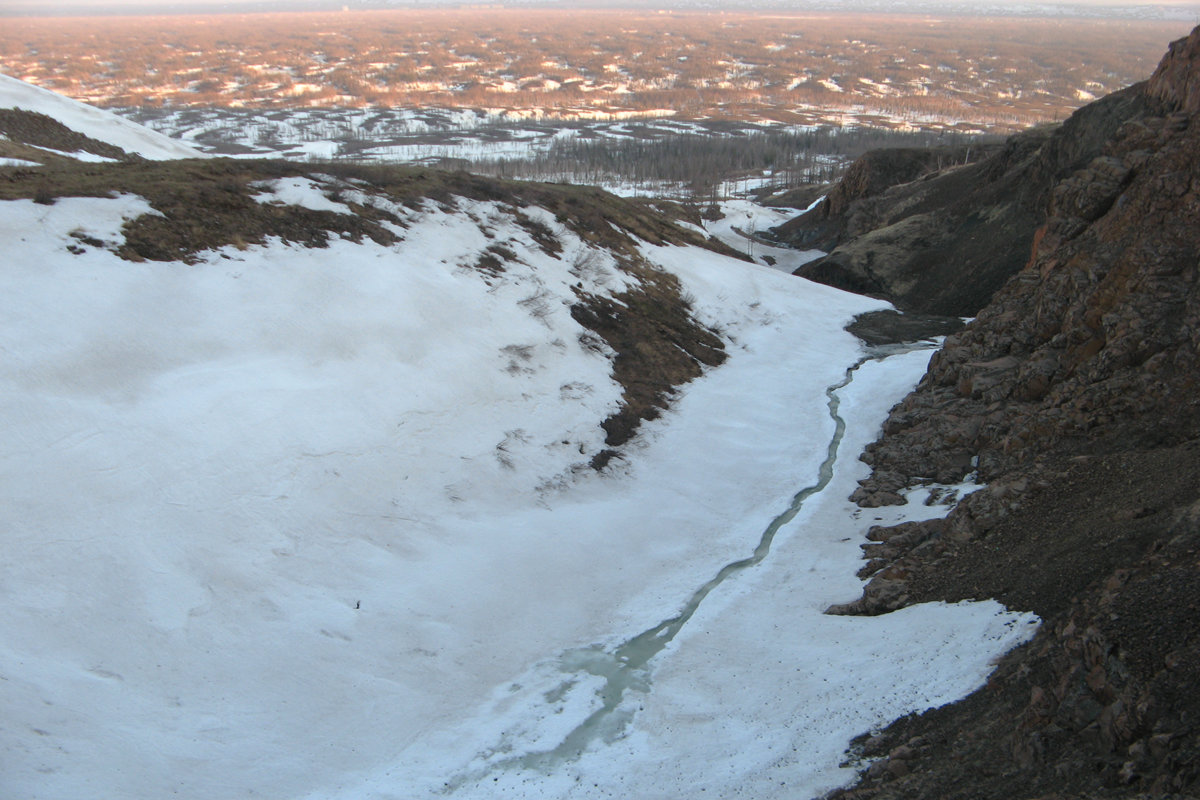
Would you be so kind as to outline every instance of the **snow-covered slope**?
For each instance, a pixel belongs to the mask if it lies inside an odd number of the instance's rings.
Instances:
[[[96,140],[119,147],[128,153],[154,160],[202,157],[201,153],[194,148],[106,111],[75,101],[58,94],[5,75],[0,75],[0,108],[15,108],[44,114],[57,120],[73,130]]]
[[[190,263],[122,260],[125,221],[154,212],[140,196],[0,202],[0,486],[0,604],[0,796],[33,799],[268,796],[273,798],[588,797],[806,797],[850,778],[838,765],[850,736],[902,713],[950,700],[982,682],[992,657],[1026,637],[1030,621],[989,604],[922,607],[874,620],[823,616],[825,605],[857,596],[858,545],[867,525],[843,500],[865,468],[853,457],[924,368],[925,353],[865,364],[835,393],[863,352],[842,327],[854,314],[881,304],[690,246],[638,244],[646,263],[677,277],[698,320],[721,331],[729,360],[688,384],[602,474],[586,464],[606,444],[599,424],[621,401],[610,348],[581,326],[571,309],[584,296],[615,298],[639,281],[619,257],[538,207],[464,198],[396,204],[311,177],[261,182],[259,202],[348,214],[352,203],[391,215],[394,243],[336,238],[320,250],[274,240],[201,252]],[[806,486],[814,490],[759,565],[735,571],[697,595],[724,565],[751,556],[768,526]],[[512,254],[499,264],[479,260],[485,252]]]

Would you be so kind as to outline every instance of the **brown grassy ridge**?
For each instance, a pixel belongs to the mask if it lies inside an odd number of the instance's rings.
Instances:
[[[691,216],[687,208],[670,204],[656,208],[647,203],[619,198],[593,187],[506,181],[431,169],[338,163],[316,167],[283,161],[200,159],[165,162],[136,161],[98,164],[56,161],[34,168],[0,168],[0,200],[30,199],[49,204],[61,197],[105,197],[123,193],[140,195],[158,212],[125,223],[125,241],[115,252],[127,260],[196,263],[203,253],[230,246],[242,248],[275,239],[302,246],[324,248],[332,238],[369,239],[386,246],[401,239],[406,220],[376,205],[351,202],[338,192],[349,189],[414,208],[430,203],[453,209],[458,198],[502,203],[545,253],[562,259],[564,249],[552,229],[521,211],[529,206],[543,208],[587,243],[610,250],[638,284],[611,298],[578,291],[571,316],[591,333],[589,341],[600,351],[602,340],[613,352],[613,374],[624,390],[620,407],[603,423],[608,448],[594,458],[591,466],[601,470],[635,434],[642,420],[658,418],[679,386],[699,376],[705,366],[717,366],[726,358],[720,337],[695,320],[676,277],[653,267],[638,251],[638,242],[702,246],[742,259],[740,254],[674,222]],[[257,202],[255,185],[272,179],[311,176],[328,185],[331,196],[347,204],[355,213],[347,214]],[[491,264],[487,251],[480,254],[480,264]]]
[[[14,108],[0,109],[0,133],[6,138],[1,144],[17,146],[24,155],[15,153],[11,157],[25,158],[37,161],[56,158],[60,154],[83,152],[115,160],[139,160],[139,156],[129,154],[119,147],[96,140],[70,129],[54,118],[37,112]],[[45,153],[46,149],[58,153]]]
[[[153,260],[190,260],[203,251],[239,244],[261,244],[269,235],[309,246],[322,246],[329,234],[368,237],[386,244],[395,236],[377,223],[390,215],[373,208],[350,204],[361,218],[288,206],[265,206],[253,200],[256,182],[297,176],[330,176],[353,187],[411,207],[429,201],[452,206],[456,197],[507,204],[518,210],[529,205],[544,208],[584,240],[632,256],[636,238],[653,244],[697,245],[742,259],[742,255],[698,233],[673,224],[688,215],[682,207],[672,206],[671,217],[645,202],[619,198],[594,187],[509,181],[425,168],[336,163],[315,166],[276,160],[195,159],[164,162],[143,161],[113,164],[82,164],[73,161],[55,162],[37,168],[0,168],[0,199],[36,198],[45,203],[64,196],[109,196],[126,192],[144,197],[163,217],[139,219],[127,228],[127,248],[122,255]],[[542,247],[554,250],[548,238]]]
[[[614,448],[630,441],[642,421],[656,419],[668,405],[676,387],[700,376],[705,366],[719,366],[726,358],[723,342],[715,333],[698,324],[691,316],[690,303],[681,297],[678,280],[672,275],[639,267],[626,268],[640,278],[640,285],[610,298],[580,294],[581,301],[571,308],[575,320],[602,338],[615,352],[614,377],[623,388],[621,407],[602,423],[609,447],[596,454],[590,463],[597,469],[603,468],[619,453]]]

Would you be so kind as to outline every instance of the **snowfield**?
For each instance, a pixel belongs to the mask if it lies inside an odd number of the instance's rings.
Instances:
[[[114,253],[124,220],[150,211],[142,198],[0,203],[0,416],[0,534],[5,557],[0,564],[0,796],[36,800],[202,798],[644,797],[810,797],[853,778],[840,764],[850,737],[908,712],[956,699],[983,682],[995,657],[1032,635],[1036,620],[989,603],[920,606],[875,619],[823,616],[824,607],[859,595],[860,545],[869,524],[947,511],[922,505],[862,513],[844,499],[867,470],[855,457],[924,369],[928,350],[865,362],[830,396],[865,352],[842,325],[879,303],[695,248],[642,246],[644,256],[680,278],[700,320],[720,330],[731,358],[689,385],[602,475],[584,465],[605,444],[599,424],[621,397],[607,356],[571,317],[572,286],[610,295],[628,284],[610,254],[590,247],[539,209],[524,209],[565,243],[561,260],[542,252],[502,206],[477,201],[409,210],[402,241],[390,246],[337,241],[323,251],[273,244],[209,253],[196,264],[121,261]],[[768,526],[805,487],[818,487],[780,530],[762,563],[729,573],[670,635],[654,633],[647,662],[635,665],[620,646],[675,616],[724,565],[751,556]],[[305,180],[265,184],[260,200],[346,210]],[[469,267],[492,241],[505,241],[520,257],[495,276]]]

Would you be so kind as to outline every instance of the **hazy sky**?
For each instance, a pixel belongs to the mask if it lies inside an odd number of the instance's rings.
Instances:
[[[329,10],[369,8],[454,6],[472,3],[502,3],[507,6],[560,6],[668,8],[722,8],[743,11],[790,8],[801,9],[888,10],[936,11],[947,12],[982,9],[992,13],[1001,13],[1014,8],[1028,9],[1039,5],[1043,14],[1056,10],[1104,9],[1118,16],[1141,15],[1131,9],[1153,6],[1169,16],[1200,14],[1200,0],[0,0],[0,14],[43,15],[135,13],[170,13],[272,10]]]

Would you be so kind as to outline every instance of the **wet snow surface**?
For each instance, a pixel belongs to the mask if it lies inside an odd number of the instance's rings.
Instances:
[[[854,314],[882,304],[692,248],[643,246],[646,257],[679,276],[701,319],[722,331],[731,359],[691,384],[603,476],[581,467],[603,444],[599,424],[620,398],[606,355],[584,345],[568,310],[575,282],[591,293],[618,292],[629,278],[537,209],[566,246],[561,261],[541,252],[502,207],[478,202],[412,211],[396,246],[336,242],[323,251],[273,245],[211,254],[198,264],[127,263],[98,245],[73,256],[74,231],[116,246],[123,219],[149,211],[141,198],[5,201],[1,214],[0,479],[3,483],[0,644],[0,795],[36,799],[265,796],[278,798],[569,797],[810,797],[853,777],[839,766],[850,737],[907,712],[956,699],[985,680],[991,659],[1032,634],[1034,620],[988,603],[920,606],[878,618],[825,617],[823,607],[858,596],[859,546],[870,523],[946,511],[915,502],[901,510],[857,511],[845,499],[866,469],[855,457],[924,368],[928,350],[869,361],[843,326]],[[696,594],[728,564],[753,557],[768,527],[804,489],[809,494],[758,561],[731,571],[695,605]],[[308,182],[267,185],[260,200],[332,205]],[[489,276],[469,267],[492,241],[503,241],[522,259]]]

